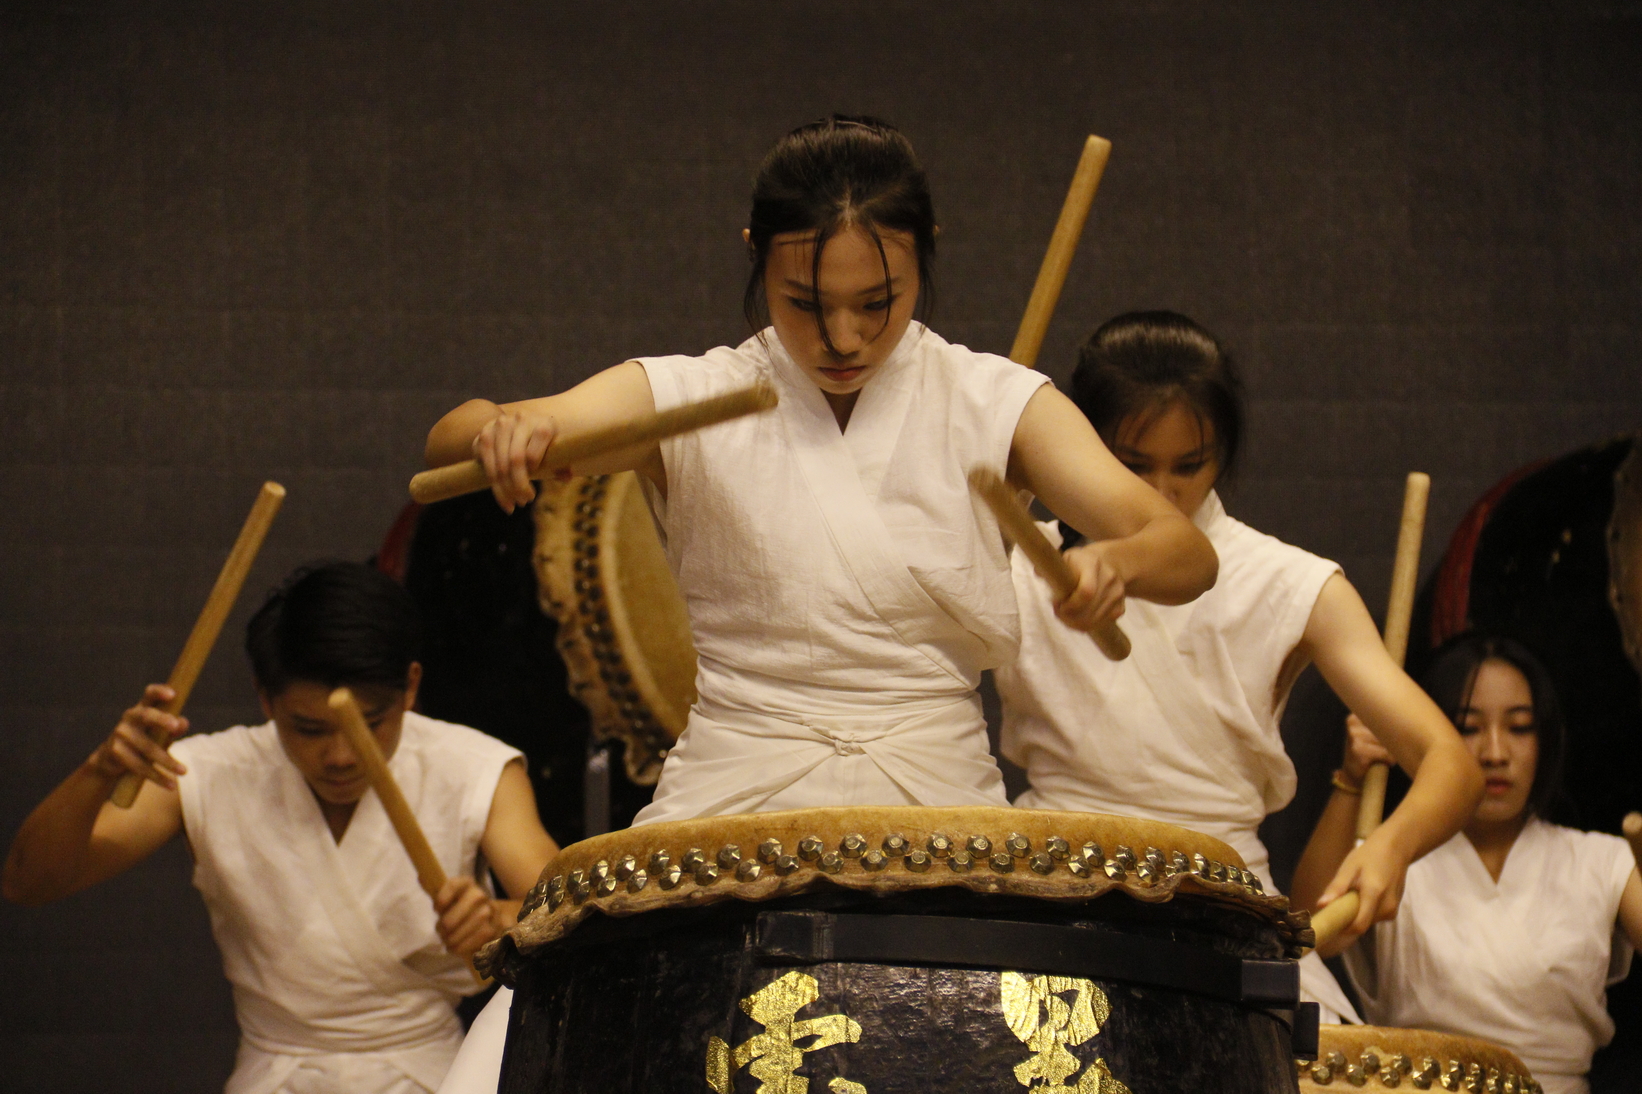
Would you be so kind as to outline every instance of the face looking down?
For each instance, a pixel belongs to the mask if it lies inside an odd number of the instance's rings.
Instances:
[[[1152,415],[1134,415],[1123,419],[1111,440],[1111,449],[1116,458],[1189,518],[1195,514],[1215,484],[1219,471],[1213,427],[1190,410],[1183,401],[1175,399]]]
[[[1485,782],[1484,796],[1472,819],[1487,824],[1512,822],[1524,814],[1537,770],[1538,738],[1531,687],[1521,671],[1506,661],[1492,658],[1479,665],[1466,705],[1457,713],[1457,729],[1483,771]]]
[[[365,767],[344,736],[327,703],[332,689],[320,683],[298,680],[276,695],[262,695],[263,710],[275,723],[283,750],[322,803],[341,807],[359,802],[370,785]],[[385,758],[391,758],[399,743],[404,714],[414,704],[421,666],[413,663],[406,690],[380,686],[360,686],[353,689],[360,708]]]
[[[827,240],[821,255],[818,293],[815,287],[814,232],[785,233],[772,237],[764,274],[770,319],[783,345],[803,371],[831,400],[856,395],[895,350],[911,321],[920,287],[915,246],[910,233],[881,230],[882,254],[872,236],[858,226],[852,226]],[[822,338],[818,317],[829,337]]]

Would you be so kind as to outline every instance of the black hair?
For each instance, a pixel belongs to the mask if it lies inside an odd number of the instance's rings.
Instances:
[[[412,663],[418,659],[422,632],[417,607],[407,591],[390,577],[363,563],[337,561],[311,564],[294,571],[266,600],[247,624],[246,646],[258,688],[274,697],[297,681],[332,686],[377,686],[405,689]]]
[[[1219,481],[1228,478],[1235,469],[1240,448],[1244,417],[1241,381],[1229,351],[1213,335],[1187,317],[1171,311],[1134,311],[1112,318],[1095,331],[1082,348],[1072,378],[1071,397],[1110,447],[1123,422],[1137,415],[1144,428],[1177,399],[1195,416],[1200,428],[1213,434]]]
[[[1470,630],[1449,640],[1432,653],[1421,681],[1426,691],[1458,728],[1470,701],[1480,667],[1489,660],[1498,660],[1513,666],[1523,675],[1529,687],[1538,742],[1538,763],[1526,806],[1528,812],[1543,818],[1559,796],[1565,746],[1565,726],[1552,678],[1541,662],[1522,644],[1509,638]]]
[[[873,238],[883,264],[887,293],[890,275],[880,230],[905,232],[913,236],[920,286],[917,315],[923,321],[933,308],[932,264],[935,251],[936,224],[927,178],[908,139],[891,124],[872,117],[835,114],[791,131],[767,154],[754,180],[748,244],[752,266],[744,293],[744,314],[755,332],[769,325],[764,278],[771,241],[777,234],[815,232],[811,289],[819,332],[828,351],[836,353],[819,306],[819,272],[825,243],[840,232],[856,226]]]

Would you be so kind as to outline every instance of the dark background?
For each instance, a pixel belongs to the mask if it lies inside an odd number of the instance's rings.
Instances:
[[[1427,570],[1468,503],[1512,467],[1642,425],[1642,11],[1636,3],[1319,5],[1311,3],[742,2],[218,5],[152,0],[142,4],[8,4],[0,15],[0,370],[0,831],[5,832],[100,739],[145,681],[164,678],[260,480],[279,479],[291,496],[247,588],[247,604],[301,559],[372,554],[400,507],[430,422],[464,397],[544,395],[624,358],[738,341],[747,183],[763,151],[785,129],[834,109],[882,113],[910,133],[932,175],[942,229],[936,328],[955,342],[1006,353],[1085,133],[1110,137],[1115,151],[1041,363],[1064,380],[1077,342],[1099,321],[1130,307],[1175,307],[1206,323],[1239,351],[1251,394],[1249,460],[1228,505],[1253,525],[1341,562],[1377,611],[1386,594],[1403,473],[1417,467],[1434,475]],[[236,1037],[227,993],[180,845],[123,878],[42,911],[0,907],[0,1085],[25,1091],[208,1091],[221,1088]],[[195,724],[213,728],[257,716],[237,637],[243,604],[190,705]],[[1289,728],[1308,757],[1328,751],[1333,717],[1303,691]],[[1298,813],[1314,806],[1325,758],[1312,760]],[[1304,819],[1273,830],[1280,865],[1290,837]]]

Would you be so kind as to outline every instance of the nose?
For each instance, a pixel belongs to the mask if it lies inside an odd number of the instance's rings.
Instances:
[[[865,319],[851,310],[839,308],[827,316],[827,331],[834,350],[841,356],[848,356],[860,350],[868,341],[865,330]]]
[[[1508,731],[1502,724],[1495,723],[1487,726],[1483,731],[1479,761],[1485,764],[1504,765],[1508,759],[1505,736]]]
[[[342,732],[335,732],[329,736],[323,758],[325,765],[332,768],[345,768],[353,766],[359,762],[358,757]]]

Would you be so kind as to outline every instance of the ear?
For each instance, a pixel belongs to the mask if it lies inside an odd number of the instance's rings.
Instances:
[[[742,231],[742,235],[744,243],[751,247],[750,228],[744,228]]]
[[[420,683],[422,679],[423,669],[420,663],[413,661],[408,668],[404,698],[404,706],[406,710],[414,710]]]
[[[274,717],[274,713],[271,706],[272,698],[265,688],[257,688],[260,706],[265,718],[271,721]]]

